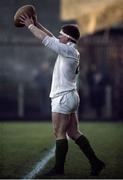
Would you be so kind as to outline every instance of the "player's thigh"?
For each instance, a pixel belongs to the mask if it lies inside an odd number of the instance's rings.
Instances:
[[[63,132],[67,131],[67,130],[69,123],[70,120],[69,115],[55,112],[52,112],[52,119],[53,127],[54,131],[65,131]]]

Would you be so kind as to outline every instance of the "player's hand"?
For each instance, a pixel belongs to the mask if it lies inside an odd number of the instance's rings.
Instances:
[[[20,23],[25,25],[27,28],[30,24],[34,24],[34,21],[32,17],[30,17],[26,14],[22,15],[20,17]]]

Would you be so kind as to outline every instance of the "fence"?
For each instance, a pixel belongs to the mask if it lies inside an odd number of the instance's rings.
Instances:
[[[0,76],[0,119],[37,119],[48,120],[50,117],[50,104],[49,93],[50,89],[51,77],[53,67],[56,56],[51,52],[42,47],[36,44],[26,44],[22,45],[16,44],[16,46],[13,44],[1,44],[1,58],[0,65],[1,69]],[[96,119],[98,118],[103,120],[107,119],[122,120],[123,118],[123,50],[123,46],[122,42],[118,41],[111,41],[105,42],[86,40],[87,41],[81,40],[79,44],[79,48],[81,55],[80,64],[79,87],[80,98],[81,98],[79,111],[79,115],[81,119]],[[94,96],[91,91],[92,84],[94,79],[92,79],[94,73],[92,72],[96,66],[98,73],[96,77],[98,83],[102,78],[104,82],[101,82],[99,88],[100,88],[99,95]],[[102,99],[103,103],[97,102],[93,101],[98,99]],[[101,109],[98,108],[100,105]],[[101,75],[100,77],[99,72]]]

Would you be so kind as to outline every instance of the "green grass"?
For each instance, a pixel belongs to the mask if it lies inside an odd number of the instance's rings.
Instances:
[[[54,138],[52,134],[52,127],[50,123],[0,123],[0,178],[22,178],[26,173],[30,171],[37,161],[39,161],[54,144]],[[123,134],[123,123],[80,123],[80,128],[83,133],[87,136],[89,140],[96,152],[99,157],[105,161],[107,165],[105,170],[101,173],[99,177],[94,177],[97,178],[105,179],[114,178],[123,178]],[[57,178],[77,178],[79,179],[94,178],[89,176],[89,169],[90,167],[88,162],[84,155],[82,154],[77,146],[74,142],[70,140],[69,143],[69,150],[66,161],[65,168],[66,176]],[[53,166],[54,160],[53,158],[47,165],[43,171],[43,172],[47,172],[47,170]],[[40,173],[36,178],[44,178]]]
[[[0,131],[1,129],[0,138],[0,167],[1,169],[0,174],[0,178],[19,178],[23,177],[25,173],[32,169],[33,165],[38,161],[39,161],[52,145],[54,143],[53,138],[52,131],[49,123],[1,123],[0,126],[1,126]]]

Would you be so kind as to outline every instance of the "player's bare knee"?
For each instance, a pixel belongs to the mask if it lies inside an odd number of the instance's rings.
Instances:
[[[66,137],[66,132],[64,130],[60,129],[58,129],[56,133],[56,138],[62,138]]]
[[[67,135],[70,136],[68,137],[74,140],[74,133],[69,131],[67,131]]]
[[[68,135],[70,139],[75,140],[74,137],[75,136],[70,136]]]
[[[54,133],[55,137],[58,137],[60,133],[61,134],[62,134],[61,130],[58,128],[54,128]]]
[[[79,131],[67,131],[68,136],[73,140],[75,140],[81,135]]]

